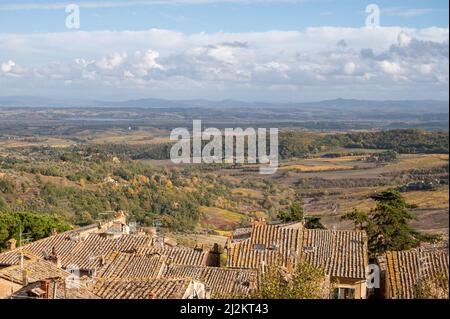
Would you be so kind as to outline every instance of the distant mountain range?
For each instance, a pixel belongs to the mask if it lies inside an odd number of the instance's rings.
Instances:
[[[228,100],[216,101],[197,99],[199,100],[166,100],[149,98],[114,102],[95,100],[69,99],[57,99],[37,97],[21,96],[12,96],[10,97],[0,97],[0,107],[48,107],[55,108],[59,107],[64,108],[73,107],[77,108],[82,107],[100,107],[123,108],[153,108],[157,109],[164,108],[170,109],[189,108],[213,108],[217,109],[230,108],[251,108],[274,109],[282,109],[286,110],[293,109],[311,110],[316,109],[344,110],[348,111],[353,110],[375,111],[379,110],[394,112],[399,111],[403,112],[426,113],[448,113],[449,101],[425,100],[403,100],[395,101],[389,100],[383,101],[347,99],[339,99],[314,102],[290,103],[256,102],[247,102],[235,100]]]

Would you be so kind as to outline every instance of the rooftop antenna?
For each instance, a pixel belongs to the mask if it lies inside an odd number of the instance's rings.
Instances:
[[[20,258],[19,262],[20,264],[20,268],[23,269],[24,256],[23,252],[23,248],[22,246],[26,243],[28,243],[32,241],[31,234],[30,232],[24,233],[23,231],[22,224],[20,223],[15,225],[19,227],[19,244]]]

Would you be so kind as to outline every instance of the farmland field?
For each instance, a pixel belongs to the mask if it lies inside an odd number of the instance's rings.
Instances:
[[[294,164],[295,165],[290,165],[282,166],[278,169],[283,170],[297,170],[307,172],[325,171],[340,170],[352,169],[353,167],[352,166],[344,165],[330,164],[314,165]]]
[[[282,130],[281,136],[279,169],[272,175],[257,174],[258,164],[231,165],[175,164],[168,157],[169,125],[154,126],[136,123],[140,110],[136,110],[125,115],[131,121],[89,121],[78,124],[62,122],[53,126],[26,125],[16,129],[16,134],[4,135],[0,140],[0,178],[3,182],[0,192],[0,205],[9,209],[48,212],[62,216],[78,226],[101,219],[102,212],[120,208],[126,210],[139,222],[151,225],[154,219],[160,219],[167,231],[177,234],[193,232],[206,243],[209,236],[226,236],[235,228],[248,226],[248,218],[264,218],[272,222],[277,221],[279,214],[288,210],[293,203],[300,202],[307,216],[317,216],[325,228],[354,229],[351,223],[341,221],[341,216],[355,208],[368,212],[376,206],[370,195],[383,190],[401,188],[424,180],[436,183],[429,190],[407,189],[400,194],[414,207],[410,210],[418,216],[413,223],[416,228],[432,232],[448,233],[448,183],[444,182],[448,174],[448,134],[414,130],[406,131],[411,140],[405,143],[402,131],[375,132],[361,130],[356,132],[330,131],[320,132],[294,128]],[[382,159],[391,151],[384,146],[399,136],[404,145],[394,158]],[[102,118],[102,110],[86,110],[76,115]],[[68,117],[74,111],[66,110],[56,111],[45,116]],[[13,114],[8,110],[2,116],[10,121]],[[45,113],[37,112],[30,115],[40,118]],[[116,116],[124,117],[123,113],[111,111]],[[359,147],[355,147],[353,139],[359,142]],[[376,139],[384,133],[390,136]]]
[[[205,218],[201,220],[201,224],[205,227],[213,227],[214,229],[225,230],[230,230],[234,228],[243,220],[245,220],[245,215],[244,215],[223,209],[215,207],[201,207],[200,210],[204,217]]]

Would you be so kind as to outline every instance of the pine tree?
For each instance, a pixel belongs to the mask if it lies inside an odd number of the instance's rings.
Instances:
[[[368,237],[368,245],[369,251],[372,257],[387,251],[394,251],[407,250],[418,246],[420,243],[425,241],[430,242],[438,239],[438,236],[425,234],[419,232],[410,226],[410,222],[416,219],[416,216],[408,210],[411,206],[402,198],[399,192],[393,190],[389,190],[372,195],[371,198],[376,201],[376,207],[367,213],[355,209],[341,217],[345,220],[353,220],[357,229],[366,230]]]

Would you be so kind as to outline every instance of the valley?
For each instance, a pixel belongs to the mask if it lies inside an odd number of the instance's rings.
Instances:
[[[289,209],[294,203],[300,203],[307,217],[319,218],[322,225],[328,229],[354,229],[352,223],[340,219],[353,208],[368,212],[376,206],[370,195],[389,189],[399,189],[402,195],[412,206],[411,210],[418,218],[411,223],[416,229],[448,236],[448,132],[430,132],[419,130],[309,130],[304,127],[286,127],[281,129],[279,152],[281,156],[278,171],[272,175],[259,175],[255,164],[173,164],[168,157],[171,144],[169,138],[171,125],[164,126],[139,125],[134,122],[123,123],[105,109],[98,114],[109,121],[65,120],[43,125],[35,117],[38,111],[14,114],[9,110],[0,109],[0,119],[16,125],[7,135],[3,126],[0,141],[0,210],[25,211],[57,215],[75,227],[85,225],[105,218],[107,211],[125,210],[130,219],[144,225],[151,226],[157,221],[162,224],[161,231],[191,245],[201,243],[224,242],[234,229],[248,226],[250,218],[261,218],[276,222],[280,213]],[[87,112],[92,116],[92,111],[54,110],[45,113],[46,117],[60,114]],[[259,125],[266,125],[264,119]]]

